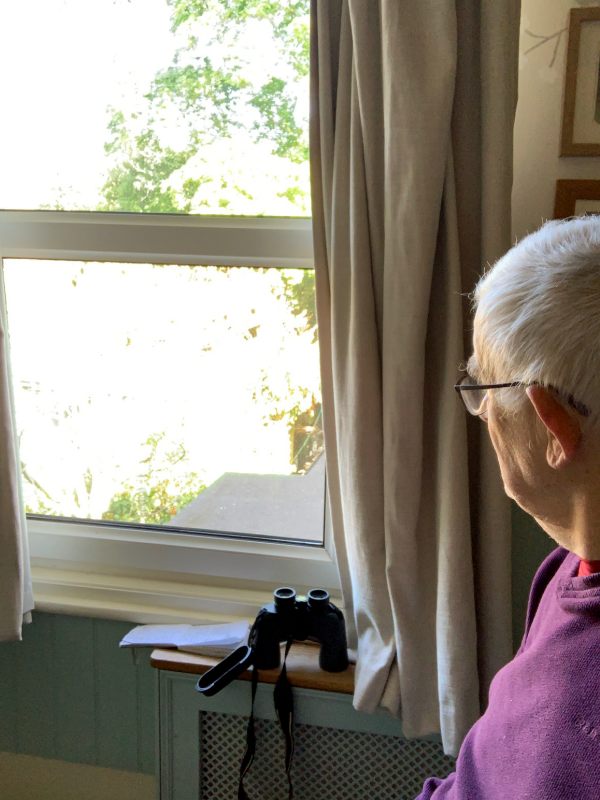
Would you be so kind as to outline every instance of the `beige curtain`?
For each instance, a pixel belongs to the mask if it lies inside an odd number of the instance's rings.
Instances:
[[[10,378],[6,309],[1,272],[0,270],[0,641],[21,640],[23,622],[29,621],[33,606],[27,538],[26,523],[20,491],[20,475],[13,402]]]
[[[441,732],[446,753],[456,754],[466,731],[479,715],[491,676],[511,656],[510,605],[510,516],[482,423],[471,429],[453,389],[458,367],[468,353],[468,293],[481,269],[510,246],[510,197],[519,11],[519,0],[326,0],[313,0],[311,51],[311,152],[314,232],[328,480],[335,545],[352,643],[357,649],[355,707],[368,711],[382,705],[401,717],[406,737]]]

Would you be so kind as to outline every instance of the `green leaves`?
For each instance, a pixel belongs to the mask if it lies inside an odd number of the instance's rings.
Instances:
[[[208,0],[167,0],[169,5],[173,8],[171,30],[174,31],[187,22],[192,22],[198,19],[208,10],[209,4]]]
[[[293,315],[300,319],[295,333],[300,334],[312,330],[313,334],[312,342],[317,342],[317,327],[315,281],[315,270],[304,270],[300,281],[294,280],[286,272],[281,272],[282,293],[290,307]]]
[[[171,61],[156,73],[149,86],[129,108],[113,109],[108,123],[105,150],[109,163],[99,210],[177,213],[211,213],[291,215],[307,214],[309,199],[307,122],[305,109],[299,107],[297,98],[306,91],[305,81],[309,66],[309,0],[168,0],[175,48]]]
[[[273,153],[278,156],[289,159],[294,162],[301,163],[308,160],[308,146],[305,140],[303,129],[295,122],[295,100],[286,93],[286,84],[282,79],[273,77],[250,99],[250,104],[260,112],[260,122],[256,122],[253,127],[258,139],[269,139],[274,144]]]
[[[111,498],[108,509],[102,515],[103,520],[113,521],[136,522],[147,524],[165,524],[181,509],[198,496],[207,487],[194,471],[175,477],[173,473],[174,466],[187,460],[187,452],[183,443],[177,443],[172,449],[166,450],[165,432],[151,434],[144,443],[149,449],[148,455],[140,462],[146,465],[146,470],[134,481],[127,482],[121,491],[117,493]]]
[[[167,184],[168,179],[188,161],[193,151],[192,147],[182,151],[176,151],[169,147],[163,147],[154,131],[149,126],[133,139],[131,139],[123,112],[118,111],[113,114],[109,127],[112,137],[105,147],[108,154],[116,154],[120,162],[111,170],[102,190],[104,201],[98,210],[107,211],[154,212],[171,213],[181,211],[189,211],[189,204],[181,203],[175,190]]]
[[[164,478],[148,488],[136,488],[132,485],[128,485],[124,491],[115,495],[111,500],[109,508],[102,516],[103,520],[112,521],[135,522],[146,524],[166,524],[182,508],[195,499],[205,487],[191,476],[185,483],[173,483],[168,478]]]
[[[229,128],[239,124],[232,115],[238,93],[249,85],[247,81],[233,71],[215,67],[207,56],[200,59],[200,64],[173,65],[157,75],[146,98],[151,104],[165,107],[170,103],[174,103],[183,115],[191,113],[195,119],[202,115],[210,124],[201,134],[213,137],[228,134]]]

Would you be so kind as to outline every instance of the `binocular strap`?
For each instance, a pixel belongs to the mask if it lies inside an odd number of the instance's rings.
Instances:
[[[274,689],[274,705],[285,740],[285,766],[288,785],[288,800],[293,800],[293,788],[291,778],[291,770],[294,751],[293,724],[293,697],[292,690],[287,677],[286,661],[293,639],[289,639],[286,644],[285,653],[282,667]],[[253,665],[252,682],[252,693],[251,710],[247,728],[246,741],[246,749],[240,767],[240,777],[238,789],[238,800],[250,800],[243,785],[243,781],[251,766],[254,758],[256,743],[254,724],[254,707],[258,678],[258,669]]]

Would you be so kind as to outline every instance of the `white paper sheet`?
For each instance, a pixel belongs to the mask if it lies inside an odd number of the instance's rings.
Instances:
[[[210,625],[169,624],[137,626],[127,633],[120,643],[120,647],[153,647],[174,648],[189,652],[205,653],[211,655],[224,655],[247,642],[249,630],[249,624],[244,621],[239,622]]]

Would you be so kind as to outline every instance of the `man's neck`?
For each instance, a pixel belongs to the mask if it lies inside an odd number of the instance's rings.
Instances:
[[[585,561],[600,561],[600,529],[598,525],[600,518],[600,507],[595,516],[584,506],[579,504],[577,512],[572,515],[573,519],[567,520],[564,526],[551,523],[546,519],[536,518],[536,521],[540,526],[557,544],[575,554]]]

